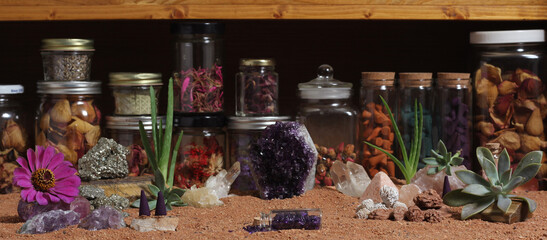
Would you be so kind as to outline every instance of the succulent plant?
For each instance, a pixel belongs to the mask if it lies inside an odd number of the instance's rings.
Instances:
[[[526,183],[537,174],[541,165],[541,160],[543,155],[543,151],[532,151],[525,155],[521,160],[515,170],[510,169],[510,156],[505,148],[500,155],[497,168],[496,167],[494,158],[489,149],[480,146],[476,151],[478,161],[487,176],[487,180],[472,171],[466,170],[456,171],[455,174],[460,180],[469,185],[462,189],[457,189],[446,194],[443,199],[445,204],[451,206],[463,206],[461,217],[464,220],[484,210],[495,203],[500,210],[507,213],[512,203],[512,199],[522,200],[524,204],[528,205],[529,212],[533,212],[537,206],[536,202],[528,198],[514,195],[511,194],[513,189]]]
[[[457,166],[461,165],[464,159],[460,157],[461,151],[456,152],[453,156],[452,153],[447,151],[447,149],[443,141],[439,140],[437,147],[437,151],[431,149],[431,153],[433,157],[423,158],[423,162],[427,165],[433,166],[428,170],[428,174],[431,175],[435,174],[444,170],[447,175],[451,175],[451,166]]]

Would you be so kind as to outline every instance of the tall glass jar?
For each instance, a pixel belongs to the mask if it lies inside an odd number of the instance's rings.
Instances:
[[[139,176],[148,173],[153,174],[150,168],[148,157],[142,142],[139,127],[139,121],[143,122],[144,129],[149,140],[149,144],[153,149],[152,122],[152,118],[149,116],[106,116],[106,136],[113,139],[118,143],[126,147],[130,152],[126,157],[128,162],[129,176]],[[157,121],[159,125],[160,120],[165,125],[165,116],[158,116]]]
[[[223,87],[222,64],[221,60],[222,54],[222,37],[224,30],[224,25],[221,23],[214,23],[182,22],[171,25],[172,33],[176,35],[175,50],[176,61],[175,72],[175,92],[174,111],[181,113],[218,113],[223,111]]]
[[[231,186],[231,191],[235,191],[239,194],[249,194],[258,193],[253,179],[251,173],[249,163],[249,153],[252,142],[253,143],[260,137],[263,130],[268,126],[274,124],[278,121],[288,121],[290,118],[286,116],[270,116],[266,117],[228,117],[228,139],[227,143],[228,155],[226,167],[228,168],[237,162],[240,162],[241,171],[240,174]]]
[[[240,72],[236,74],[236,116],[265,116],[278,115],[278,74],[274,71],[275,63],[273,59],[240,59]]]
[[[470,77],[470,73],[455,73],[439,72],[437,75],[436,100],[437,106],[437,116],[441,118],[439,130],[440,139],[444,142],[448,151],[454,154],[459,151],[462,151],[460,156],[464,158],[463,165],[468,169],[472,169],[472,163],[471,154],[473,153],[471,148],[472,144],[472,97]]]
[[[499,143],[508,151],[514,167],[526,153],[536,150],[547,150],[545,121],[547,120],[546,79],[546,67],[544,48],[545,34],[544,30],[516,30],[514,31],[501,31],[471,32],[470,41],[474,48],[474,84],[475,103],[474,107],[475,123],[475,146],[484,146],[488,143]],[[543,163],[542,170],[538,177],[547,178],[547,163]]]
[[[385,150],[393,154],[395,138],[392,125],[387,110],[382,103],[380,96],[384,99],[393,113],[396,113],[396,105],[398,97],[395,85],[395,72],[363,72],[360,93],[360,107],[359,142],[359,150],[363,165],[368,172],[369,176],[372,177],[381,170],[390,176],[395,177],[395,164],[382,152],[370,147],[363,142],[367,141],[381,147]]]
[[[399,126],[406,149],[409,151],[412,138],[413,140],[415,125],[415,102],[422,105],[423,113],[422,148],[421,149],[420,159],[430,156],[430,151],[436,144],[438,137],[437,124],[433,124],[434,112],[434,92],[432,86],[432,73],[399,73],[400,80],[399,91],[399,97],[398,118]],[[420,161],[419,168],[423,168],[424,164]]]
[[[57,82],[49,81],[47,82],[38,82],[38,93],[41,94],[41,102],[39,106],[36,118],[35,135],[36,144],[43,146],[51,146],[55,147],[56,151],[64,154],[66,160],[70,161],[76,169],[77,167],[77,161],[89,150],[96,144],[101,135],[101,130],[100,126],[101,118],[101,114],[94,102],[97,95],[101,93],[101,82],[91,82],[75,81]]]
[[[28,135],[32,128],[30,122],[32,118],[28,115],[23,106],[22,100],[22,96],[24,89],[22,85],[0,85],[0,130],[1,134],[0,151],[0,193],[8,193],[12,191],[12,185],[13,171],[19,166],[16,160],[19,156],[25,157],[27,148],[31,145],[30,140]]]
[[[189,188],[194,185],[201,187],[203,186],[208,177],[215,175],[225,168],[224,156],[225,152],[225,132],[223,128],[226,124],[223,115],[198,115],[196,116],[174,116],[174,122],[175,130],[173,139],[177,139],[180,133],[183,132],[181,143],[178,150],[178,154],[174,172],[174,185],[181,188]]]
[[[44,80],[47,81],[90,81],[91,63],[92,57],[95,50],[93,46],[93,40],[87,39],[43,39],[41,52],[43,64]]]
[[[357,138],[357,112],[351,103],[352,87],[352,83],[342,82],[333,78],[333,68],[325,64],[319,67],[317,78],[305,83],[298,84],[301,102],[299,111],[297,115],[297,121],[305,125],[314,142],[319,153],[318,158],[317,171],[323,173],[327,174],[334,161],[338,159],[344,161],[355,161],[357,156],[355,145]],[[333,185],[329,178],[321,178],[316,175],[316,183],[323,185]]]
[[[110,81],[109,86],[111,87],[115,101],[115,107],[114,114],[119,115],[151,115],[151,108],[150,87],[155,89],[156,109],[158,103],[157,99],[162,85],[163,85],[160,73],[142,73],[118,72],[109,74]]]

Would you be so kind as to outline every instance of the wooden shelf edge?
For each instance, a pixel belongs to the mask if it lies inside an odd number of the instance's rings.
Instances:
[[[50,20],[127,20],[150,19],[349,19],[390,20],[547,20],[547,5],[499,5],[495,6],[489,5],[482,6],[472,5],[445,6],[403,5],[272,5],[232,5],[228,4],[208,5],[189,4],[187,5],[120,5],[52,6],[1,6],[0,11],[0,21],[27,21]]]

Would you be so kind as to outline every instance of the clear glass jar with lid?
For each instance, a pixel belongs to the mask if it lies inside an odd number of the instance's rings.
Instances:
[[[300,107],[296,119],[300,123],[305,125],[314,142],[319,153],[317,169],[320,174],[316,174],[316,183],[323,185],[332,185],[330,178],[322,178],[324,174],[326,176],[334,161],[337,159],[344,161],[355,161],[357,156],[355,145],[357,138],[357,112],[351,103],[352,89],[352,83],[342,82],[333,78],[333,68],[325,64],[319,67],[317,77],[309,82],[299,84]]]
[[[274,71],[275,63],[273,59],[240,59],[240,72],[236,74],[236,116],[267,116],[278,115],[278,74]]]
[[[174,134],[173,139],[177,139],[180,133],[183,132],[181,143],[178,151],[174,174],[174,185],[181,188],[189,188],[194,185],[198,187],[202,187],[207,179],[211,176],[215,175],[223,169],[225,169],[225,143],[226,137],[224,129],[225,123],[225,116],[216,114],[214,115],[174,116]]]
[[[415,103],[421,104],[423,112],[422,147],[420,157],[420,159],[430,156],[430,151],[436,144],[438,140],[438,135],[437,124],[433,124],[433,120],[435,107],[434,102],[434,94],[432,73],[422,72],[416,72],[412,73],[399,73],[400,82],[398,91],[399,97],[397,116],[399,129],[401,133],[407,152],[410,148],[411,140],[414,136],[415,122]],[[419,168],[423,168],[424,164],[420,160],[419,164]]]
[[[93,40],[87,39],[43,39],[41,52],[43,64],[44,78],[45,81],[90,81],[91,63],[92,57],[95,50],[93,44]]]
[[[395,177],[395,166],[392,160],[385,154],[375,149],[370,147],[364,143],[366,141],[381,147],[385,150],[393,154],[395,138],[392,125],[387,111],[382,102],[380,96],[384,99],[393,113],[396,113],[396,106],[398,97],[395,85],[395,72],[362,72],[362,77],[360,93],[360,107],[359,142],[359,150],[363,165],[371,178],[377,173],[382,171],[392,177]]]
[[[260,137],[263,130],[268,126],[274,124],[279,121],[289,121],[291,117],[285,116],[268,116],[266,117],[228,117],[228,132],[227,151],[228,155],[226,167],[229,168],[236,162],[240,162],[241,172],[234,182],[231,187],[231,191],[236,191],[236,194],[258,194],[251,172],[249,164],[249,153],[252,142],[253,143]]]
[[[545,121],[547,120],[546,80],[545,43],[545,30],[514,30],[512,31],[496,31],[474,32],[470,33],[470,42],[474,48],[474,77],[473,81],[474,91],[474,125],[476,129],[474,143],[475,147],[484,146],[489,143],[498,143],[509,152],[513,164],[517,164],[526,153],[536,150],[547,150]],[[547,177],[546,170],[538,176],[542,178]],[[543,162],[543,169],[547,169],[547,164]]]
[[[472,93],[469,73],[457,73],[439,72],[437,75],[436,100],[437,106],[437,112],[436,116],[440,118],[439,137],[444,143],[448,151],[454,154],[459,151],[461,152],[460,156],[464,158],[463,165],[468,169],[472,169],[472,161],[471,156],[474,151],[472,151],[472,135],[473,131],[472,126]]]
[[[36,145],[55,147],[56,151],[64,154],[66,160],[70,161],[76,169],[77,167],[77,161],[89,150],[96,144],[101,135],[101,130],[100,126],[101,118],[101,114],[94,101],[97,95],[101,94],[101,82],[89,81],[66,81],[60,82],[48,81],[46,82],[38,82],[38,93],[41,94],[41,102],[37,111],[35,129],[35,137]]]
[[[209,22],[180,22],[171,25],[171,32],[176,35],[175,46],[175,64],[174,82],[175,92],[174,111],[181,113],[218,113],[223,111],[223,87],[222,64],[222,53],[224,26],[222,23]]]
[[[157,99],[162,85],[163,85],[160,73],[143,73],[121,72],[109,73],[110,82],[109,85],[111,87],[115,101],[115,107],[114,114],[119,115],[151,115],[151,107],[150,88],[155,88],[156,108],[158,103]]]
[[[8,193],[12,191],[12,182],[13,172],[19,165],[15,160],[20,156],[25,157],[27,148],[31,147],[31,140],[29,136],[31,129],[32,116],[28,114],[24,107],[22,96],[24,89],[22,85],[0,85],[0,145],[0,193]]]
[[[154,174],[151,170],[146,152],[142,143],[139,127],[139,120],[143,123],[144,128],[149,141],[153,140],[152,131],[152,118],[149,116],[106,116],[106,136],[113,139],[118,143],[126,147],[130,152],[126,157],[128,162],[129,176],[139,176],[147,173],[150,174]],[[158,124],[161,121],[165,126],[165,116],[158,116],[157,119]],[[152,142],[149,143],[153,146]]]

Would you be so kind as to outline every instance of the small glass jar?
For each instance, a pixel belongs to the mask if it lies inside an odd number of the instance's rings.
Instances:
[[[93,46],[93,40],[87,39],[43,39],[41,52],[43,64],[44,78],[45,81],[90,81],[91,62],[93,54],[95,50]]]
[[[119,72],[109,74],[110,81],[109,86],[111,87],[115,101],[115,106],[114,115],[151,115],[151,105],[150,88],[154,88],[156,101],[155,101],[157,109],[158,102],[157,99],[162,86],[161,73],[141,73]]]
[[[411,140],[413,139],[415,126],[415,102],[418,102],[418,110],[419,108],[419,104],[422,104],[423,116],[422,145],[420,159],[430,156],[430,152],[436,144],[438,137],[437,124],[433,124],[434,109],[434,97],[432,73],[399,73],[400,83],[398,92],[399,96],[398,109],[398,126],[400,131],[408,153],[410,149]],[[419,164],[419,168],[423,168],[424,164],[420,160]]]
[[[274,230],[274,231],[291,229],[318,230],[321,228],[322,217],[322,213],[320,209],[275,209],[267,213],[261,213],[259,220],[257,225],[263,229],[268,230]]]
[[[273,59],[240,59],[240,72],[236,74],[236,116],[267,116],[278,115],[278,74],[274,71],[275,63]]]
[[[101,135],[101,130],[100,126],[101,118],[101,114],[94,102],[97,95],[101,93],[101,82],[93,82],[72,81],[68,82],[38,82],[38,93],[42,95],[36,118],[35,133],[35,140],[37,145],[55,147],[56,151],[64,154],[66,160],[70,161],[77,170],[77,161],[89,150],[96,144]]]
[[[113,139],[118,143],[126,147],[130,152],[126,157],[128,162],[129,176],[139,176],[145,174],[154,174],[151,170],[146,152],[142,143],[139,127],[139,121],[143,123],[144,129],[148,138],[150,146],[153,146],[152,125],[152,118],[149,116],[106,116],[106,136]],[[157,123],[162,122],[165,126],[165,116],[158,116]]]
[[[441,118],[439,130],[440,139],[444,142],[448,151],[454,153],[461,151],[460,156],[464,158],[463,164],[468,170],[472,168],[471,150],[472,142],[472,97],[470,77],[470,73],[449,73],[439,72],[437,75],[436,101],[438,109],[436,115]]]
[[[189,188],[194,185],[197,187],[202,187],[207,179],[211,176],[215,175],[225,168],[224,156],[225,152],[225,133],[223,129],[225,125],[225,118],[221,115],[199,115],[195,116],[174,116],[174,123],[175,130],[173,139],[177,139],[180,133],[183,132],[181,143],[178,152],[174,173],[174,185],[181,188]]]
[[[174,79],[175,92],[174,111],[181,113],[217,113],[223,111],[223,82],[221,57],[222,53],[222,37],[224,30],[224,25],[221,23],[212,23],[183,22],[171,24],[171,32],[176,35],[175,50],[176,62]]]
[[[236,191],[238,195],[243,194],[252,194],[257,193],[255,184],[250,171],[249,158],[251,144],[255,142],[260,137],[263,130],[268,126],[274,124],[278,121],[287,121],[291,118],[287,116],[270,116],[268,117],[229,117],[227,147],[229,156],[227,162],[226,168],[232,166],[235,162],[240,162],[241,172],[234,182],[231,187],[231,191]]]
[[[547,148],[547,143],[545,139],[547,115],[547,99],[545,49],[545,30],[515,30],[513,31],[501,31],[471,32],[470,41],[474,48],[474,78],[473,82],[474,90],[474,122],[475,132],[474,147],[485,146],[489,143],[500,143],[508,152],[511,157],[511,162],[515,167],[526,153],[537,150],[543,150],[545,155]],[[537,176],[543,178],[547,177],[547,170]],[[543,169],[547,169],[547,164],[543,163]]]
[[[0,150],[0,194],[8,193],[12,191],[12,183],[13,171],[20,165],[15,161],[19,156],[26,157],[26,151],[31,145],[28,135],[32,128],[30,122],[32,118],[28,116],[25,110],[21,99],[24,89],[22,85],[0,85],[0,131],[1,135]]]
[[[357,156],[355,145],[357,138],[357,113],[351,103],[352,87],[352,83],[342,82],[333,78],[333,68],[327,64],[319,66],[317,78],[305,83],[301,83],[298,85],[300,93],[301,104],[296,120],[305,125],[315,144],[319,154],[318,159],[316,178],[316,183],[329,186],[333,184],[328,175],[329,170],[335,160],[350,161],[355,161]]]
[[[394,152],[394,144],[395,138],[392,125],[387,110],[381,101],[380,96],[384,99],[393,113],[397,112],[396,105],[398,97],[395,85],[395,72],[363,72],[360,93],[360,106],[359,143],[362,163],[371,178],[381,170],[390,176],[395,178],[395,166],[392,160],[389,159],[387,155],[375,149],[370,147],[364,143],[366,141],[382,148],[390,153]]]

